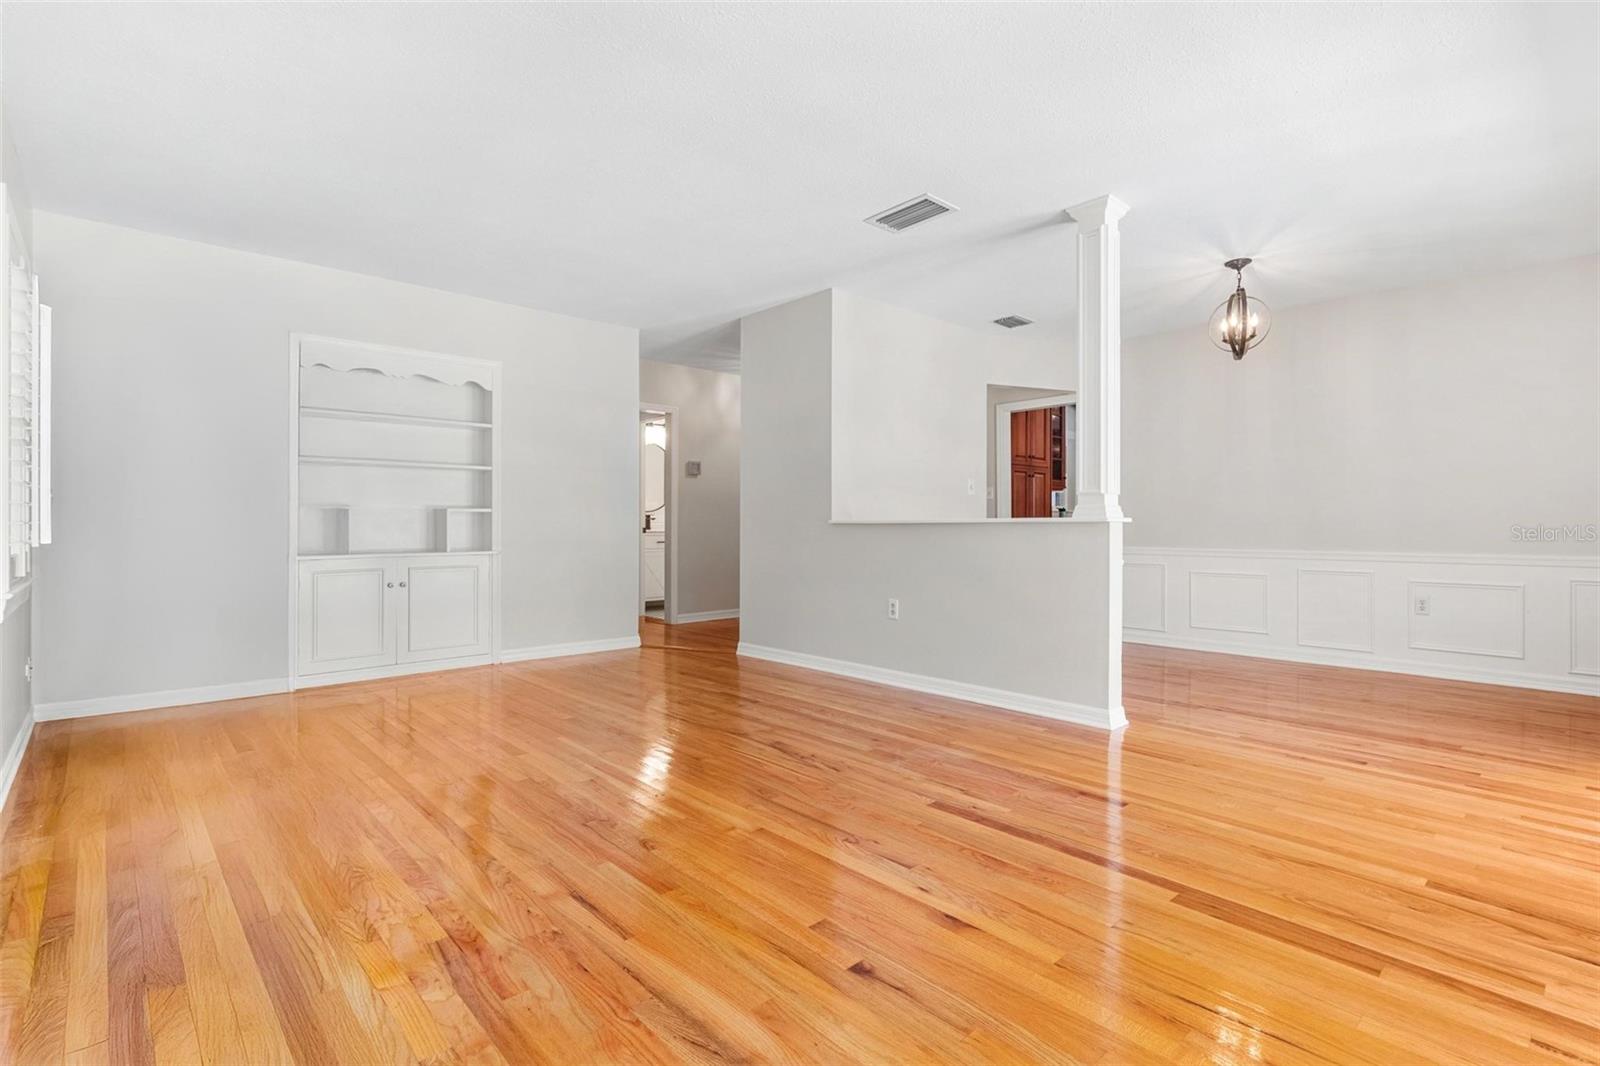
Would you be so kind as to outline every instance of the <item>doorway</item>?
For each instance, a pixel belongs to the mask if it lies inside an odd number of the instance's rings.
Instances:
[[[641,616],[670,623],[676,621],[675,568],[675,533],[677,525],[673,455],[675,409],[647,404],[641,408],[639,424],[639,507],[638,511],[639,561],[639,612]]]
[[[1000,404],[994,409],[996,516],[1002,518],[1033,518],[1060,517],[1075,508],[1076,479],[1074,475],[1076,415],[1075,398],[1069,395],[1053,395]]]

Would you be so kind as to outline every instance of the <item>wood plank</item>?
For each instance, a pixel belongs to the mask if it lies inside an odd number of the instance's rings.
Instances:
[[[646,621],[639,650],[385,680],[219,704],[40,725],[17,780],[0,853],[0,1061],[98,1063],[867,1061],[1392,1063],[1402,1061],[1600,1064],[1600,700],[1145,647],[1127,648],[1125,700],[1132,725],[1121,737],[734,656],[736,621],[673,627]]]

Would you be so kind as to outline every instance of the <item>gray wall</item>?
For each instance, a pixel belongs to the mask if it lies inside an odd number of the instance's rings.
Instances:
[[[31,620],[29,604],[25,603],[8,616],[0,628],[0,745],[0,763],[4,760],[31,714],[31,686],[25,675],[25,664],[31,652]]]
[[[22,590],[22,600],[14,600],[7,606],[10,612],[0,624],[0,801],[6,797],[6,763],[31,714],[32,702],[31,687],[25,675],[26,663],[32,652],[29,590]],[[32,215],[19,160],[10,136],[6,114],[4,69],[0,69],[0,192],[0,226],[6,225],[8,213],[15,222],[25,247],[31,240]],[[0,322],[9,322],[9,284],[0,278]],[[34,562],[36,567],[42,553],[35,550]]]
[[[992,476],[992,418],[986,412],[986,392],[990,384],[1033,386],[1058,391],[1076,388],[1076,359],[1072,344],[1024,330],[1012,331],[990,324],[984,330],[965,327],[836,288],[833,292],[832,397],[832,517],[846,521],[966,521],[988,517],[985,490]]]
[[[1126,340],[1123,364],[1123,508],[1132,518],[1127,543],[1149,547],[1458,553],[1594,554],[1593,542],[1514,540],[1511,527],[1600,522],[1600,312],[1600,261],[1593,256],[1498,274],[1282,309],[1263,345],[1239,362],[1212,347],[1204,328]]]
[[[640,401],[676,407],[674,462],[680,475],[677,526],[677,609],[678,614],[736,610],[739,606],[740,375],[645,360],[640,363]],[[697,478],[682,477],[684,461],[700,460],[703,474]]]
[[[743,435],[741,542],[741,639],[745,643],[1098,708],[1115,699],[1107,674],[1109,556],[1121,526],[1043,521],[860,524],[830,523],[832,292],[823,292],[744,318],[742,327]],[[902,600],[902,619],[888,620],[885,601],[892,596]]]
[[[55,306],[55,545],[41,556],[37,579],[38,704],[283,678],[288,670],[289,538],[289,335],[293,330],[504,361],[503,646],[509,649],[628,636],[636,631],[638,331],[40,212],[34,237],[46,300]]]

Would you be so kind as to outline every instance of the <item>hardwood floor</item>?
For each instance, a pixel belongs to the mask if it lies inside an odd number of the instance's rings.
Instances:
[[[734,657],[732,622],[675,627],[646,622],[643,650],[430,675],[195,707],[39,725],[9,808],[0,867],[0,1061],[227,1063],[785,1061],[1289,1062],[1600,1063],[1600,700],[1131,646],[1127,650],[1128,730],[1118,736]]]

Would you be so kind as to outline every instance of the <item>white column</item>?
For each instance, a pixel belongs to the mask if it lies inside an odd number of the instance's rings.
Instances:
[[[1095,648],[1097,686],[1104,694],[1105,727],[1114,730],[1127,724],[1122,701],[1122,524],[1125,520],[1119,504],[1121,439],[1120,262],[1119,220],[1128,212],[1128,206],[1109,194],[1068,209],[1077,226],[1078,306],[1077,355],[1079,365],[1075,470],[1078,480],[1075,519],[1104,522],[1104,539],[1096,550],[1104,553],[1103,581],[1087,581],[1081,597],[1074,595],[1076,608],[1092,611],[1105,640]]]
[[[1121,380],[1120,319],[1120,236],[1117,222],[1129,211],[1128,206],[1109,194],[1067,209],[1077,226],[1078,308],[1077,349],[1079,380],[1077,411],[1077,505],[1073,517],[1114,521],[1124,519],[1120,506]]]

